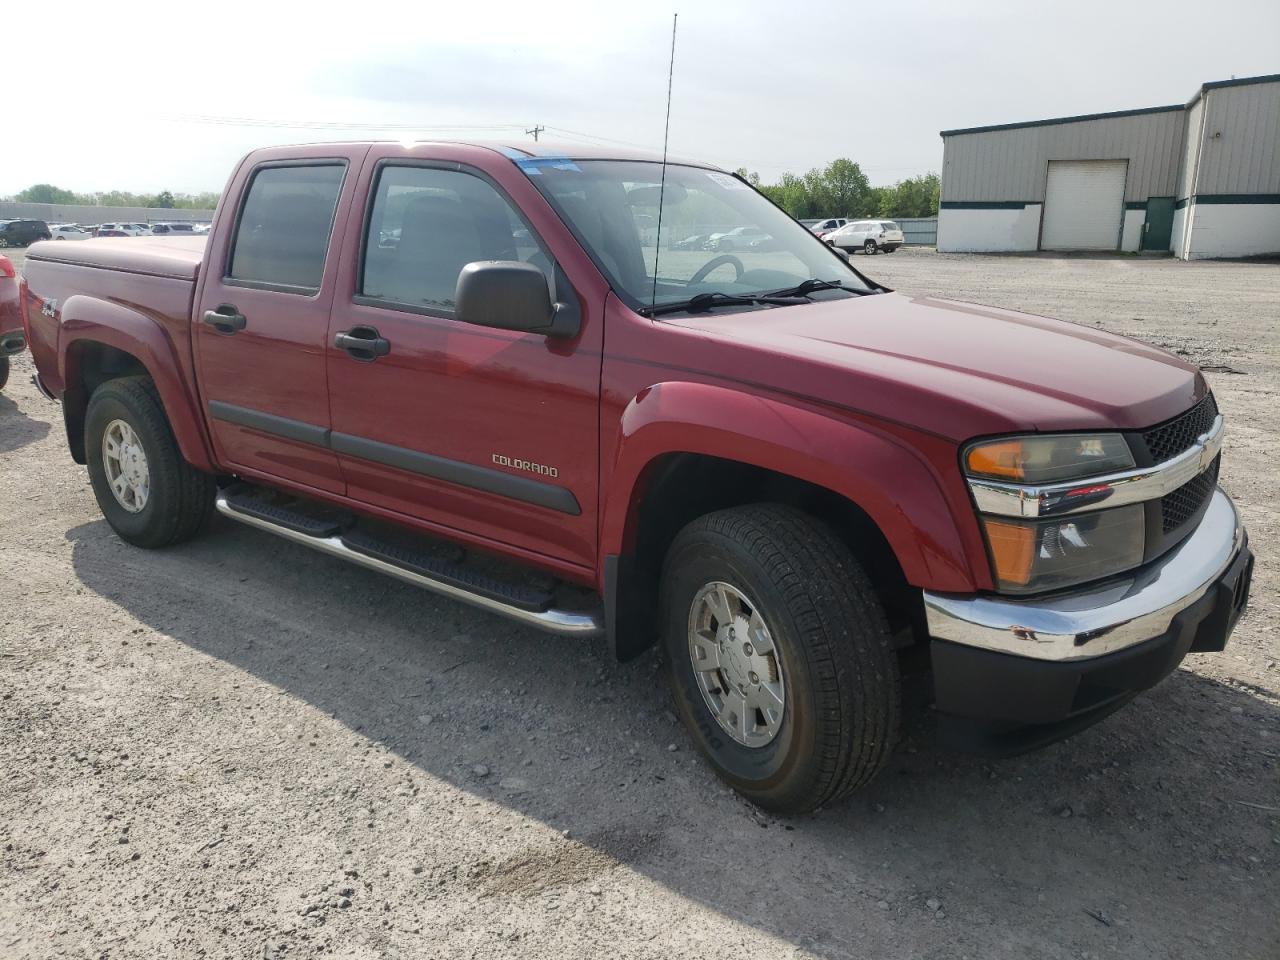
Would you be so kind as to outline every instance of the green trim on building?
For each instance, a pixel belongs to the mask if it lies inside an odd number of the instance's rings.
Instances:
[[[1280,204],[1280,194],[1200,194],[1189,198],[1178,199],[1175,203],[1175,209],[1181,209],[1190,205],[1243,205]]]
[[[1245,205],[1262,204],[1280,204],[1280,194],[1200,194],[1193,198],[1194,204],[1241,204]]]
[[[1183,111],[1186,107],[1181,104],[1173,105],[1125,110],[1112,112],[1047,119],[940,131],[940,136],[944,137],[968,134],[1055,125],[1106,119],[1121,118],[1166,112]]]
[[[1031,205],[1039,205],[1042,201],[941,201],[940,209],[1021,209]]]

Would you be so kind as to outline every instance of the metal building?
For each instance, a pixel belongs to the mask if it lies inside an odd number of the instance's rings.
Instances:
[[[1280,76],[1276,75],[1205,83],[1187,104],[945,131],[938,241],[940,251],[1125,250],[1171,251],[1182,259],[1280,254]]]

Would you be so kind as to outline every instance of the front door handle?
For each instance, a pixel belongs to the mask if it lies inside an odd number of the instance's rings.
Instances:
[[[356,326],[347,331],[341,331],[335,335],[334,344],[337,348],[344,350],[354,359],[364,362],[371,362],[381,356],[387,355],[390,351],[390,342],[381,336],[375,328],[368,326]]]
[[[204,323],[213,327],[219,333],[225,335],[232,335],[244,329],[247,322],[245,316],[239,312],[235,306],[230,304],[221,304],[215,309],[206,311],[203,317]]]

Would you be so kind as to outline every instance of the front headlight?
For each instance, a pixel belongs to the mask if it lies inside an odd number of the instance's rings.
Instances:
[[[1119,573],[1142,564],[1145,548],[1145,509],[1140,503],[1088,512],[1075,512],[1053,519],[1025,519],[987,514],[980,516],[998,590],[1007,593],[1025,594],[1066,587]],[[1082,498],[1090,497],[1089,479],[1132,469],[1136,464],[1125,439],[1119,434],[1061,434],[1006,438],[976,443],[965,449],[962,460],[968,477],[999,482],[993,486],[1012,489],[1015,495],[1023,485],[1030,496],[1037,485],[1081,481],[1082,487],[1069,495]]]

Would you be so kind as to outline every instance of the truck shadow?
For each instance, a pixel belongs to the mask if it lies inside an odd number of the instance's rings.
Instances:
[[[14,400],[4,394],[0,394],[0,454],[11,453],[42,439],[48,434],[50,427],[48,422],[34,419],[24,413]]]
[[[579,884],[625,865],[686,898],[819,956],[910,956],[978,955],[999,939],[1016,955],[1080,956],[1081,951],[1116,950],[1121,955],[1179,955],[1192,945],[1171,940],[1194,913],[1200,947],[1263,956],[1280,933],[1275,907],[1277,859],[1276,773],[1280,756],[1280,712],[1271,699],[1182,670],[1097,728],[1028,757],[993,762],[939,751],[930,742],[927,719],[916,714],[889,769],[868,790],[818,815],[784,820],[763,814],[724,790],[675,723],[653,658],[617,666],[605,648],[538,634],[218,518],[204,538],[172,551],[148,552],[125,547],[100,519],[69,531],[75,571],[83,584],[159,632],[252,675],[388,748],[417,770],[564,831],[593,852],[592,871],[550,870],[551,883]],[[529,871],[526,856],[505,880],[503,863],[484,865],[496,896],[521,896],[519,870]]]

